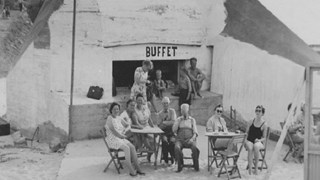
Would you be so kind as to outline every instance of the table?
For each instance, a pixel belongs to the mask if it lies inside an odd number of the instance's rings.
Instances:
[[[156,170],[157,168],[157,160],[158,154],[160,143],[160,137],[158,143],[156,140],[156,136],[165,133],[158,127],[153,127],[153,128],[148,126],[143,129],[131,129],[131,132],[137,134],[153,134],[154,142],[154,148],[153,148],[154,150],[150,152],[154,153],[155,159],[154,164]]]
[[[224,148],[220,148],[220,149],[214,147],[214,144],[212,143],[212,139],[216,138],[217,139],[219,138],[230,139],[235,136],[240,135],[239,133],[229,132],[208,132],[204,135],[208,137],[208,171],[210,171],[210,169],[212,166],[213,162],[217,162],[216,163],[217,168],[219,166],[217,160],[218,162],[218,157],[216,151],[223,150],[224,150]],[[210,154],[210,150],[212,151],[212,155]],[[212,161],[211,159],[212,157]]]

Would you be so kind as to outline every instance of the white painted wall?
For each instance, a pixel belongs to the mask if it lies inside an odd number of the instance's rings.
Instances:
[[[112,46],[122,44],[153,43],[187,44],[195,44],[200,45],[205,43],[208,33],[217,35],[222,31],[225,25],[224,19],[226,18],[225,9],[223,5],[224,0],[217,0],[213,1],[209,0],[200,0],[196,1],[192,0],[97,0],[100,11],[103,16],[103,24],[104,32],[103,42],[105,46]]]
[[[296,90],[302,81],[304,72],[304,68],[301,66],[296,64],[291,61],[281,57],[269,54],[249,44],[245,43],[229,38],[218,36],[214,41],[214,47],[212,71],[212,78],[211,91],[218,93],[223,94],[223,103],[225,108],[229,108],[231,105],[236,108],[239,113],[247,120],[254,118],[255,114],[254,111],[256,106],[261,104],[266,107],[266,117],[271,128],[280,129],[279,122],[283,120],[287,113],[287,105],[293,100]]]
[[[6,96],[6,79],[4,78],[0,78],[0,117],[5,114],[7,109]]]
[[[10,72],[7,78],[7,117],[12,125],[19,128],[31,128],[48,120],[48,106],[49,82],[49,65],[50,59],[48,55],[48,50],[35,50],[32,43],[26,51],[14,68]]]

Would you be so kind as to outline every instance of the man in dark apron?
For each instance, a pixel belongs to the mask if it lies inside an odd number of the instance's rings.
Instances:
[[[183,167],[183,154],[182,149],[185,148],[190,148],[192,152],[193,165],[196,171],[199,171],[199,156],[200,152],[198,148],[196,146],[196,138],[198,135],[195,119],[190,116],[189,115],[189,105],[187,104],[182,104],[181,107],[181,112],[182,116],[178,117],[173,126],[173,131],[177,136],[176,135],[175,152],[175,157],[178,164],[178,168],[177,172],[181,172]]]

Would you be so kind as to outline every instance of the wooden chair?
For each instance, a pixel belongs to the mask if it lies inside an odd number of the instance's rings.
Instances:
[[[161,145],[160,143],[161,150],[159,150],[160,154],[161,154],[160,157],[160,162],[161,164],[164,159],[162,151],[162,145],[163,139],[162,141],[162,136],[160,136],[160,141]],[[175,162],[174,158],[173,156],[172,158],[170,153],[168,153],[168,159],[172,160],[170,159],[174,160],[172,161]]]
[[[259,168],[261,172],[263,168],[264,169],[268,169],[268,166],[265,159],[266,155],[268,142],[270,135],[270,127],[267,128],[267,133],[265,142],[264,147],[264,148],[259,150],[260,154],[259,162],[261,162],[260,168],[259,165],[258,166],[258,170]],[[248,164],[246,169],[250,168],[249,167]],[[253,165],[255,163],[254,159],[253,161]],[[254,168],[254,166],[251,167]]]
[[[121,151],[123,150],[110,148],[106,140],[107,135],[106,132],[106,128],[103,128],[100,132],[102,135],[103,140],[108,150],[109,154],[111,158],[103,172],[106,172],[112,162],[113,162],[115,166],[118,173],[119,175],[120,173],[120,169],[123,169],[123,167],[121,163],[121,160],[125,160],[125,157],[123,156],[119,156],[119,152],[123,152]]]
[[[183,167],[193,168],[194,166],[193,162],[188,164],[187,163],[186,165],[184,160]],[[191,160],[192,162],[192,157],[190,156],[186,156],[184,152],[183,155],[184,153],[183,158],[185,160]],[[191,148],[183,148],[182,151],[185,150],[190,150],[191,152]]]
[[[218,148],[214,147],[214,146],[212,142],[208,142],[208,150],[210,153],[208,156],[208,171],[210,171],[210,167],[211,169],[213,163],[215,163],[216,167],[219,168],[222,162],[222,158],[221,154],[220,154],[217,152],[222,151],[226,149],[227,148]],[[229,163],[228,161],[227,159],[227,163]],[[208,140],[211,141],[211,140],[212,139]],[[221,162],[218,162],[219,161]]]
[[[231,178],[235,178],[237,177],[241,178],[241,177],[237,162],[239,158],[241,152],[243,148],[246,137],[246,134],[240,134],[235,136],[229,141],[229,142],[226,150],[217,152],[222,156],[222,160],[220,170],[218,174],[218,177],[220,177],[220,175],[226,173],[229,180],[230,178],[229,172],[231,174],[234,172],[238,174],[237,176]],[[232,165],[228,165],[227,162],[228,159],[232,159],[233,160],[233,164]],[[237,147],[236,149],[235,151],[235,146]],[[226,171],[221,171],[224,169]]]
[[[264,147],[263,149],[260,149],[260,153],[261,157],[260,155],[261,159],[260,157],[259,162],[261,162],[261,166],[259,168],[261,172],[263,168],[264,169],[268,169],[268,166],[265,159],[266,155],[268,142],[270,135],[270,127],[267,127],[267,133],[265,142]]]
[[[32,137],[30,138],[26,138],[26,142],[30,141],[30,146],[32,147],[33,146],[33,142],[35,139],[36,138],[38,139],[35,141],[39,142],[39,136],[38,138],[39,132],[39,128],[40,130],[39,125],[34,132]]]
[[[283,161],[287,162],[287,159],[286,159],[290,153],[293,154],[297,153],[299,149],[299,145],[302,143],[296,143],[294,142],[290,133],[288,129],[287,131],[286,138],[286,142],[288,143],[289,149],[284,158],[283,157]],[[283,129],[285,122],[280,122],[280,125],[282,129]]]

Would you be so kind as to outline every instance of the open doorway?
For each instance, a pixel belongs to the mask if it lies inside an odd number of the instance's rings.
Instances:
[[[117,92],[130,91],[130,89],[134,82],[134,72],[136,68],[141,66],[142,64],[142,60],[140,61],[113,61],[113,78],[114,82],[113,85],[113,89]],[[150,72],[149,73],[149,80],[153,81],[156,77],[156,70],[161,70],[162,72],[162,78],[167,84],[167,88],[173,88],[173,83],[175,86],[178,82],[179,76],[179,70],[181,66],[185,63],[185,60],[153,60],[154,67],[152,71]],[[118,93],[113,93],[114,95]]]

